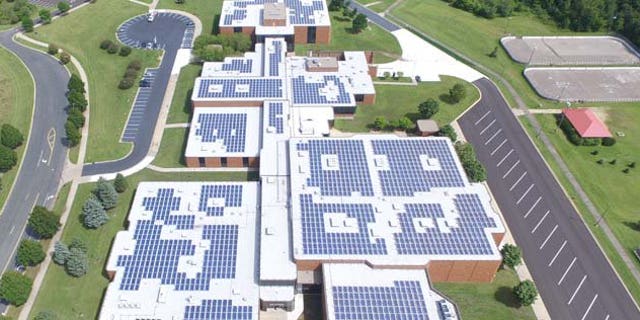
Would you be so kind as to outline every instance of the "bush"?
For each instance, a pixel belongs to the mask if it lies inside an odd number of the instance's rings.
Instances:
[[[84,83],[77,74],[73,73],[70,78],[67,87],[70,92],[78,91],[77,92],[85,93]]]
[[[119,89],[125,90],[130,88],[134,85],[135,81],[134,79],[130,78],[125,78],[121,80],[118,86]]]
[[[45,9],[41,9],[39,12],[39,16],[42,21],[43,24],[47,24],[51,23],[52,19],[51,13],[49,10]]]
[[[92,229],[96,229],[108,221],[108,217],[102,205],[98,200],[91,196],[84,204],[82,208],[83,225],[87,228]]]
[[[140,60],[133,60],[128,64],[127,69],[133,69],[139,71],[141,70],[142,66],[142,64]]]
[[[524,306],[528,306],[532,304],[537,297],[538,293],[536,288],[534,284],[531,280],[524,280],[526,281],[521,281],[518,285],[513,288],[514,295],[518,298],[519,302]]]
[[[65,131],[69,147],[73,147],[77,146],[80,142],[82,137],[82,135],[78,127],[76,127],[74,123],[69,120],[65,123]]]
[[[16,260],[20,265],[27,266],[36,266],[44,260],[46,255],[41,245],[38,241],[26,239],[21,241],[16,254]]]
[[[132,51],[131,47],[125,46],[124,46],[120,48],[119,55],[124,57],[129,56]]]
[[[88,101],[87,101],[85,96],[84,95],[81,91],[77,91],[73,90],[75,91],[70,91],[67,96],[68,102],[69,102],[69,106],[72,110],[74,108],[79,110],[83,113],[85,111],[88,104]]]
[[[34,27],[34,23],[32,19],[27,15],[21,18],[21,22],[23,30],[28,33],[33,31]]]
[[[427,119],[429,119],[439,111],[439,103],[435,100],[432,98],[430,98],[425,101],[421,103],[418,107],[419,112],[422,118]]]
[[[457,133],[456,133],[454,128],[450,125],[448,124],[439,129],[438,136],[442,136],[450,138],[452,142],[455,142],[457,139]]]
[[[477,160],[475,152],[473,148],[470,144],[466,143],[456,143],[455,148],[457,152],[463,167],[468,177],[471,182],[480,182],[486,180],[486,173],[485,169],[479,161]]]
[[[119,46],[117,44],[113,43],[111,43],[107,49],[107,52],[110,54],[114,54],[118,52],[119,50]]]
[[[28,227],[34,232],[41,238],[45,239],[49,239],[53,237],[58,230],[60,226],[59,221],[59,217],[52,212],[41,206],[35,206],[30,215],[28,221]]]
[[[125,192],[128,187],[128,184],[125,177],[122,174],[118,173],[113,183],[115,189],[118,193],[122,193]]]
[[[106,50],[114,43],[111,40],[105,39],[100,43],[100,47],[102,50]]]
[[[466,97],[466,89],[463,84],[458,83],[453,86],[449,91],[449,98],[452,103],[457,103],[459,102]]]
[[[102,178],[100,178],[97,183],[96,188],[93,192],[101,202],[102,206],[105,210],[109,210],[117,206],[118,198],[118,194],[112,183]]]
[[[48,47],[47,52],[52,55],[54,55],[58,53],[59,49],[56,45],[52,44],[49,44]]]
[[[61,52],[60,55],[59,59],[62,64],[64,65],[68,64],[71,60],[71,56],[66,52]]]
[[[403,117],[397,120],[397,129],[404,130],[406,130],[410,128],[413,124],[413,123],[410,119],[406,117]]]
[[[367,19],[365,15],[361,13],[360,13],[355,16],[355,17],[352,22],[352,32],[357,34],[358,33],[367,28],[368,24],[368,23]]]
[[[137,70],[132,68],[128,68],[125,72],[123,76],[123,78],[129,78],[134,79],[138,77],[138,72]]]
[[[86,253],[82,250],[80,248],[72,247],[68,258],[65,264],[65,271],[70,275],[74,277],[80,277],[86,274],[88,270],[88,261]]]
[[[505,244],[500,252],[501,252],[503,259],[503,265],[504,265],[512,269],[521,264],[522,260],[522,252],[520,248],[514,245],[510,244]]]
[[[50,311],[41,311],[32,319],[35,320],[57,320],[58,318],[56,314]]]
[[[32,280],[28,277],[21,274],[15,271],[8,271],[1,276],[0,283],[0,297],[4,299],[12,305],[19,306],[26,302],[32,289]]]
[[[54,248],[54,252],[52,258],[52,259],[56,264],[60,265],[64,265],[66,262],[70,254],[69,248],[63,243],[59,241],[55,243]]]
[[[609,137],[603,137],[601,143],[604,146],[611,146],[615,145],[616,141],[615,138]]]
[[[3,145],[9,148],[14,149],[22,145],[24,141],[24,137],[20,131],[16,128],[9,124],[3,124],[0,130],[0,138],[2,145]]]
[[[68,116],[68,120],[72,122],[76,128],[81,128],[84,126],[85,122],[85,118],[83,114],[79,109],[75,108],[71,108],[69,111]]]
[[[5,172],[11,170],[17,163],[17,155],[15,151],[3,145],[0,145],[0,172]]]
[[[58,11],[59,10],[63,15],[65,14],[70,10],[70,6],[68,2],[64,1],[62,1],[57,4]]]

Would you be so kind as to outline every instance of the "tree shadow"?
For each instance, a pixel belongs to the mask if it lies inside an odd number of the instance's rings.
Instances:
[[[456,102],[453,101],[451,97],[448,93],[444,93],[440,95],[439,94],[439,99],[443,102],[447,104],[448,104],[452,105],[456,103]]]
[[[337,16],[332,17],[335,18],[333,19],[339,22],[347,22],[352,20],[348,17],[340,16],[335,15]]]
[[[502,303],[503,304],[508,307],[514,308],[518,308],[522,305],[518,302],[513,292],[512,288],[504,286],[500,286],[496,291],[494,295],[495,300]]]
[[[211,31],[212,34],[218,34],[219,32],[219,27],[218,27],[221,16],[220,14],[215,14],[213,20],[213,25]]]
[[[406,113],[404,116],[408,118],[412,121],[414,122],[421,119],[422,118],[420,114],[421,113],[415,112],[408,112],[410,113]]]
[[[636,231],[640,231],[640,221],[627,221],[623,222],[624,225]]]
[[[188,115],[189,121],[190,123],[192,111],[192,105],[191,98],[193,91],[193,89],[189,89],[184,99],[183,107],[182,111],[186,114]]]

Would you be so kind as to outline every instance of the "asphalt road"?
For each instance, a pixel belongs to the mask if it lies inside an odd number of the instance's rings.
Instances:
[[[136,113],[136,124],[135,136],[127,135],[127,140],[133,142],[133,149],[127,156],[119,160],[89,164],[85,164],[82,171],[82,176],[88,176],[119,172],[134,166],[146,157],[150,148],[156,124],[177,52],[181,46],[183,38],[188,27],[183,16],[175,14],[159,13],[153,22],[147,22],[145,18],[141,19],[138,17],[132,18],[132,22],[123,24],[122,29],[118,33],[119,39],[125,38],[132,43],[153,42],[155,38],[158,48],[164,48],[164,55],[161,63],[156,72],[149,94],[145,96],[144,106],[140,106],[141,102],[137,100]]]
[[[389,32],[397,31],[401,28],[395,24],[387,19],[379,15],[375,12],[354,1],[350,1],[348,5],[352,8],[356,8],[359,13],[366,15],[368,19],[382,28]]]
[[[3,272],[14,267],[13,252],[16,245],[22,236],[29,215],[34,205],[42,205],[49,206],[53,205],[58,188],[68,149],[65,145],[65,137],[64,124],[66,120],[66,86],[69,76],[65,68],[55,59],[50,56],[21,46],[13,42],[10,37],[17,31],[12,30],[0,33],[0,45],[16,54],[25,63],[32,74],[36,83],[36,90],[35,107],[29,141],[23,157],[24,161],[15,181],[13,189],[0,216],[0,267]]]
[[[525,259],[552,319],[640,319],[640,312],[574,208],[494,84],[484,77],[474,82],[482,94],[482,99],[459,120],[464,135],[474,147],[479,159],[487,169],[489,186],[518,245],[522,248]]]

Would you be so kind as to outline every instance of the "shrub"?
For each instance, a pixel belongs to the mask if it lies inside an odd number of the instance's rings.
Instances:
[[[134,85],[135,81],[134,79],[130,78],[125,78],[121,80],[118,86],[119,89],[125,90],[130,88]]]
[[[466,97],[466,89],[463,84],[458,83],[453,86],[449,91],[449,98],[452,103],[457,103],[459,102]]]
[[[634,160],[633,162],[630,162],[627,166],[630,168],[635,168],[636,164]]]
[[[0,172],[5,172],[11,170],[17,163],[17,155],[15,151],[3,145],[0,145]]]
[[[75,247],[72,247],[68,258],[65,264],[65,271],[70,275],[74,277],[80,277],[86,274],[88,270],[88,261],[86,253],[80,249]]]
[[[100,47],[102,50],[106,50],[114,43],[111,40],[105,39],[100,43]]]
[[[41,206],[35,206],[30,215],[28,221],[28,227],[34,232],[41,238],[45,239],[49,239],[53,237],[58,230],[60,225],[59,222],[59,217],[52,212]]]
[[[83,113],[85,111],[88,104],[88,100],[87,102],[85,95],[80,91],[72,91],[68,93],[67,98],[69,103],[69,107],[72,109],[74,108],[79,110]]]
[[[73,73],[70,78],[67,87],[70,92],[76,91],[78,92],[85,93],[84,83],[77,74]]]
[[[630,168],[626,167],[628,168],[624,168],[622,171],[623,173],[628,174],[630,172]]]
[[[21,22],[23,30],[28,33],[33,31],[34,27],[34,23],[32,19],[27,15],[26,15],[21,18]]]
[[[55,243],[54,247],[54,251],[52,259],[56,264],[60,265],[64,265],[68,258],[70,254],[69,248],[63,243],[59,241]]]
[[[367,28],[368,24],[368,23],[367,19],[365,15],[361,13],[360,13],[356,15],[352,22],[352,32],[355,33],[359,33],[363,30]]]
[[[41,311],[32,319],[35,320],[57,320],[58,318],[56,314],[50,311]]]
[[[28,277],[14,271],[8,271],[1,276],[0,283],[0,297],[4,299],[12,305],[19,306],[26,302],[32,289],[32,280]]]
[[[61,52],[60,55],[59,59],[62,64],[64,65],[68,64],[71,60],[71,56],[66,52]]]
[[[430,98],[425,101],[421,103],[418,107],[419,112],[422,118],[429,119],[439,111],[439,103],[435,100],[432,98]]]
[[[82,208],[83,224],[86,228],[95,229],[99,227],[108,221],[108,217],[102,205],[98,200],[91,196],[84,204]]]
[[[127,69],[134,69],[140,71],[142,67],[142,64],[140,60],[133,60],[128,64]]]
[[[601,139],[599,138],[584,138],[583,137],[581,146],[597,146],[601,144]]]
[[[111,43],[107,49],[107,52],[110,54],[114,54],[118,52],[119,50],[119,46],[117,44],[113,43]]]
[[[485,169],[479,161],[477,160],[475,152],[473,148],[470,144],[466,143],[456,143],[455,148],[464,169],[471,182],[480,182],[486,180],[486,173]]]
[[[43,24],[47,24],[51,23],[52,19],[51,13],[49,10],[45,9],[41,9],[39,12],[39,16]]]
[[[3,124],[0,130],[0,138],[2,145],[3,145],[9,148],[14,149],[22,145],[24,141],[24,137],[22,133],[16,128],[9,124]]]
[[[16,254],[16,260],[20,265],[27,266],[34,266],[39,264],[44,260],[46,255],[41,245],[38,241],[26,239],[21,241]]]
[[[69,111],[68,116],[68,120],[72,122],[76,128],[81,128],[84,126],[85,122],[85,118],[83,114],[79,109],[75,108],[71,108]]]
[[[47,52],[52,55],[54,55],[58,53],[59,49],[56,45],[52,44],[49,44],[48,47]]]
[[[597,163],[601,165],[602,163],[603,165],[604,161],[603,159],[600,159],[596,161]]]
[[[529,306],[534,302],[537,297],[538,293],[533,282],[530,280],[524,280],[526,281],[521,281],[518,285],[513,288],[514,295],[518,298],[519,302],[524,306]]]
[[[57,4],[58,11],[59,10],[63,15],[65,14],[70,10],[70,6],[68,2],[64,1],[62,1]]]
[[[615,145],[616,141],[615,138],[609,137],[603,137],[602,140],[601,144],[604,146],[611,146]]]
[[[508,267],[512,269],[521,264],[522,260],[522,252],[520,248],[514,245],[510,244],[505,244],[500,251],[503,257],[503,264]]]
[[[76,127],[74,123],[69,120],[65,123],[65,131],[67,139],[68,145],[69,147],[73,147],[77,146],[80,142],[82,137],[82,135],[78,127]]]
[[[439,129],[438,136],[442,136],[450,138],[452,142],[455,142],[457,139],[457,133],[456,133],[454,128],[450,125],[448,124]]]
[[[410,119],[406,117],[401,117],[403,118],[398,119],[397,124],[397,128],[401,130],[406,130],[410,128],[413,124],[413,123]]]
[[[79,238],[73,238],[68,246],[70,250],[74,248],[86,253],[88,252],[88,248],[85,242]]]
[[[113,183],[115,189],[118,193],[122,193],[125,192],[128,187],[128,184],[125,177],[122,174],[118,173]]]
[[[128,68],[125,72],[123,76],[123,78],[129,78],[134,79],[138,77],[138,72],[137,70],[132,68]]]
[[[124,46],[120,48],[119,55],[125,57],[129,55],[132,51],[131,47],[127,46]]]

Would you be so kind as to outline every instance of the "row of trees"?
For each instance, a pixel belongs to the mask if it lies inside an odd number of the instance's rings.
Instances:
[[[107,53],[112,54],[118,53],[119,56],[125,57],[129,55],[132,51],[132,48],[128,46],[124,46],[120,47],[118,44],[113,42],[113,41],[106,39],[101,42],[99,47],[101,48],[99,49],[105,50]]]
[[[17,163],[18,158],[15,149],[22,145],[24,141],[24,137],[22,133],[16,128],[8,124],[3,124],[0,130],[0,172],[5,172],[13,168]]]
[[[23,30],[26,32],[32,32],[34,28],[34,22],[31,16],[31,11],[30,9],[28,15],[26,10],[24,11],[21,16],[19,16]],[[52,15],[50,10],[42,8],[38,13],[42,23],[47,24],[51,23],[52,19]],[[62,1],[58,3],[57,7],[61,15],[65,15],[70,9],[69,3],[65,1]]]
[[[455,149],[457,153],[465,172],[469,178],[470,182],[478,182],[485,181],[487,177],[485,168],[479,161],[476,156],[476,154],[472,145],[468,143],[463,143],[459,142],[455,144]]]
[[[368,27],[368,21],[365,15],[358,12],[356,8],[350,8],[349,6],[350,2],[342,0],[332,0],[328,6],[328,10],[336,12],[338,11],[342,11],[342,14],[345,19],[350,19],[352,23],[352,27],[350,31],[355,34],[359,33]]]
[[[0,25],[4,25],[13,24],[20,22],[23,17],[30,17],[34,12],[36,7],[28,2],[28,0],[0,0]]]
[[[125,90],[131,88],[135,83],[138,78],[140,72],[142,68],[142,64],[140,60],[134,60],[129,63],[121,81],[118,86],[119,89]]]
[[[526,307],[534,303],[538,295],[538,293],[534,283],[530,280],[524,280],[512,288],[513,293],[520,303],[522,305]],[[501,252],[503,259],[503,267],[507,267],[511,269],[516,269],[514,268],[522,263],[522,252],[520,248],[511,244],[505,244],[501,250]]]
[[[68,90],[67,97],[69,104],[67,110],[68,117],[65,125],[65,129],[68,145],[71,147],[78,145],[82,137],[81,130],[85,123],[84,113],[88,105],[85,95],[85,85],[78,75],[72,74],[68,83]]]
[[[241,33],[235,33],[231,34],[225,34],[215,35],[207,34],[198,36],[194,42],[193,53],[203,61],[222,61],[226,56],[235,55],[249,51],[252,47],[252,41],[249,35]]]

